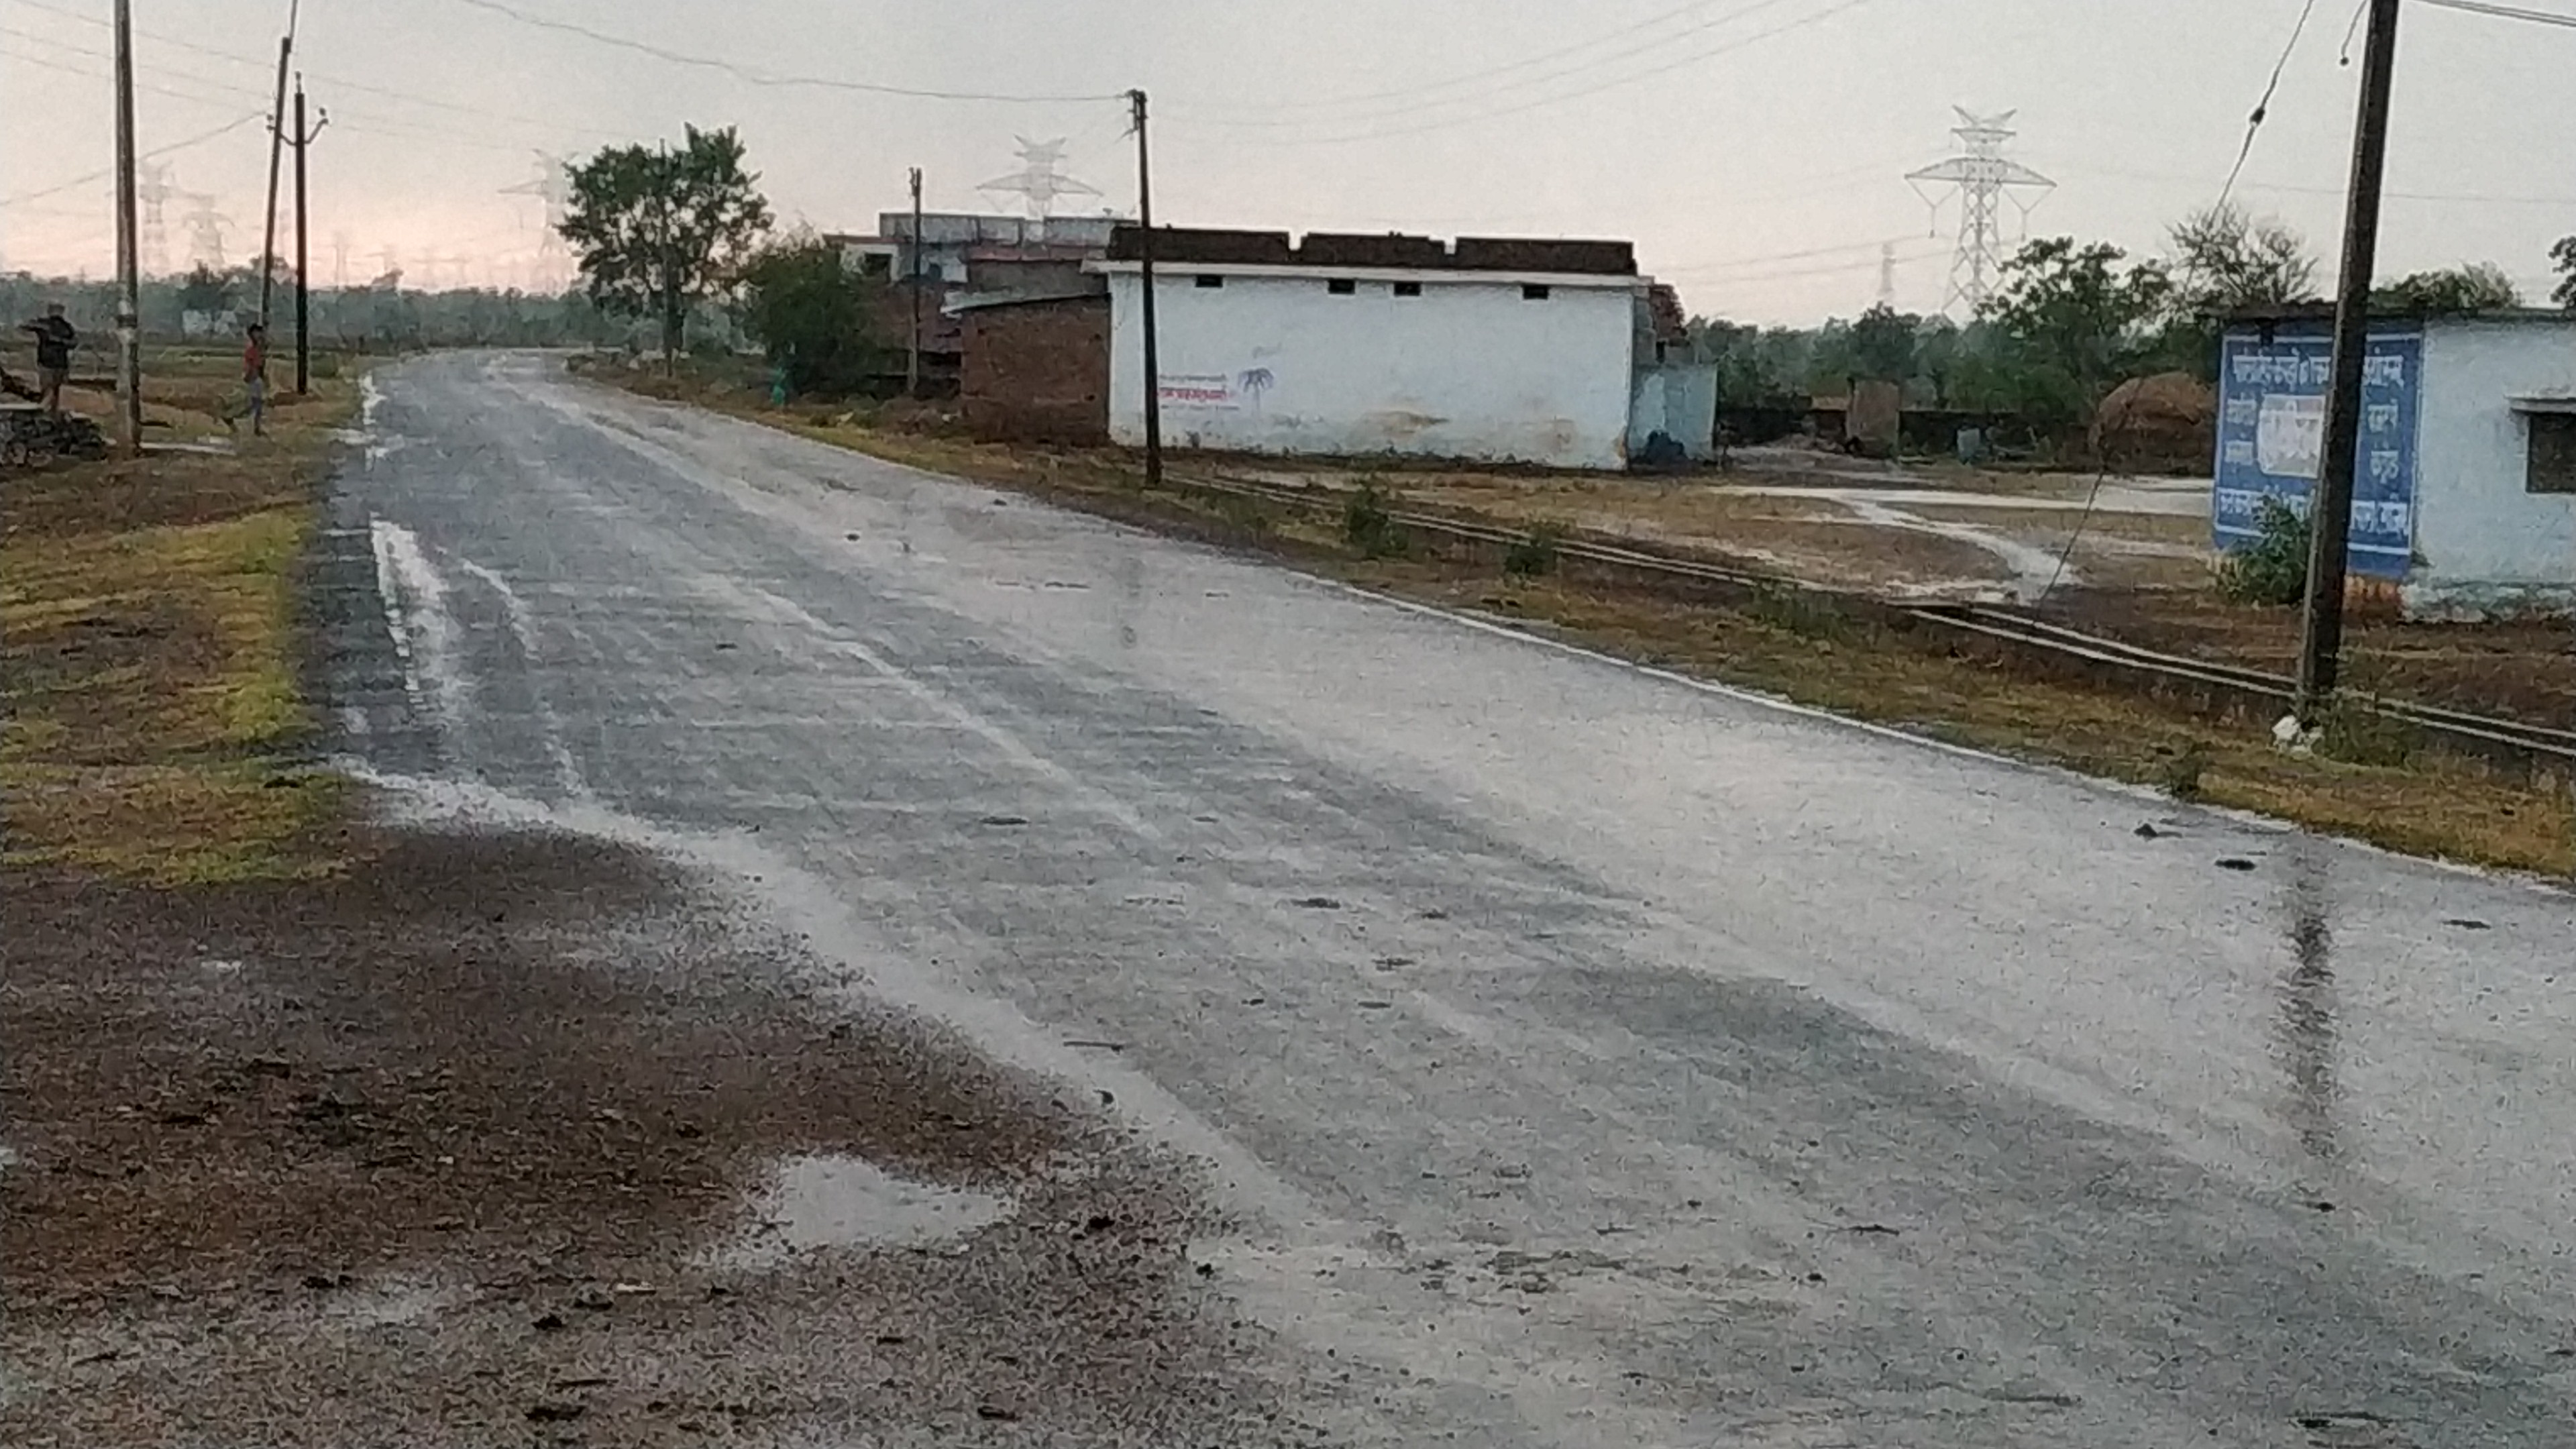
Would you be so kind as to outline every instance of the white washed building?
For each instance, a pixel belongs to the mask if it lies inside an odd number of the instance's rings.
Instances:
[[[2576,313],[2513,311],[2464,315],[2374,319],[2371,327],[2352,533],[2351,565],[2356,579],[2398,592],[2410,617],[2435,618],[2576,610]],[[2231,324],[2222,350],[2215,520],[2220,548],[2243,543],[2253,532],[2262,497],[2276,497],[2303,512],[2318,469],[2331,348],[2331,318],[2305,311]]]
[[[1160,392],[1164,438],[1172,446],[1280,454],[1359,456],[1389,453],[1610,470],[1626,464],[1635,380],[1639,303],[1647,288],[1626,242],[1459,240],[1454,247],[1420,237],[1310,235],[1294,247],[1285,233],[1156,230]],[[1122,444],[1141,444],[1145,426],[1139,235],[1124,228],[1094,270],[1107,275],[1112,301],[1110,432]]]

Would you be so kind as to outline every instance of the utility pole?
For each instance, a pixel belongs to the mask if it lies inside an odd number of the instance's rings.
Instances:
[[[909,239],[910,343],[907,373],[907,396],[918,400],[922,391],[923,172],[918,166],[910,169],[911,231]]]
[[[299,396],[310,395],[310,324],[309,233],[307,149],[328,123],[327,111],[308,130],[306,112],[306,96],[300,74],[296,78],[293,107],[295,164],[296,262],[296,391]]]
[[[657,143],[658,164],[656,180],[659,222],[660,296],[663,346],[666,378],[676,377],[676,350],[678,343],[675,324],[677,287],[672,267],[671,226],[671,188],[673,183],[667,142]]]
[[[2335,691],[2341,655],[2351,516],[2361,432],[2371,293],[2374,280],[2401,0],[2370,0],[2369,22],[2351,176],[2332,357],[2332,390],[2327,405],[2321,461],[2310,512],[2311,546],[2298,679],[2297,707],[2301,724],[2311,724]]]
[[[264,328],[270,319],[273,288],[278,205],[285,134],[286,110],[294,33],[300,13],[300,0],[293,0],[287,32],[281,39],[271,124],[272,143],[264,219],[264,241],[260,259],[261,281],[259,321]]]
[[[139,239],[137,209],[135,95],[130,0],[114,0],[115,143],[117,170],[117,260],[119,281],[116,319],[119,347],[117,387],[120,440],[129,456],[142,452],[142,407],[139,322]]]
[[[1156,242],[1151,204],[1147,93],[1141,87],[1130,92],[1134,130],[1138,141],[1140,246],[1139,250],[1140,272],[1144,411],[1146,430],[1146,487],[1160,489],[1163,477],[1155,256]]]

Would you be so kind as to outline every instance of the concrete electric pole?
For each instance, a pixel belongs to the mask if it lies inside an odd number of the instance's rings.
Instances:
[[[328,123],[327,111],[307,129],[306,98],[301,75],[297,75],[293,103],[295,165],[296,263],[296,393],[300,396],[310,395],[310,318],[308,182],[307,149]]]
[[[2319,473],[2310,508],[2311,548],[2298,677],[2299,723],[2310,727],[2337,687],[2342,639],[2352,503],[2360,441],[2371,293],[2374,279],[2401,0],[2369,0],[2369,21],[2348,200],[2332,357],[2332,370]]]
[[[134,67],[130,0],[114,0],[113,66],[115,81],[115,141],[117,172],[117,249],[118,283],[116,321],[119,347],[117,385],[120,440],[129,455],[139,454],[142,446],[139,293],[140,269],[137,199]]]
[[[1163,480],[1155,255],[1156,243],[1151,202],[1147,93],[1142,88],[1131,91],[1132,120],[1138,148],[1139,244],[1144,412],[1146,431],[1146,486],[1159,489]]]
[[[281,39],[277,69],[275,97],[270,128],[272,143],[264,219],[264,242],[259,261],[261,280],[258,320],[264,328],[270,319],[276,256],[277,216],[285,134],[288,87],[294,35],[300,12],[300,0],[290,7],[290,19],[286,34]]]
[[[917,400],[922,396],[922,297],[924,236],[923,170],[914,166],[909,173],[911,209],[911,231],[908,240],[909,265],[907,269],[910,313],[910,335],[907,374],[907,397]]]

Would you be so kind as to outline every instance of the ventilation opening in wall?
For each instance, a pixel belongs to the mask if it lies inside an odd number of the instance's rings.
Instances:
[[[1525,284],[1522,288],[1522,296],[1525,301],[1545,301],[1551,298],[1551,287],[1541,284]]]
[[[1352,279],[1328,279],[1328,292],[1332,295],[1346,296],[1355,294],[1357,287],[1356,281]]]
[[[1395,282],[1393,286],[1393,294],[1398,297],[1418,297],[1422,295],[1422,284],[1418,282]]]
[[[1200,289],[1221,289],[1225,284],[1225,279],[1222,275],[1210,274],[1200,274],[1195,277],[1195,286]]]
[[[2576,413],[2554,412],[2534,412],[2526,414],[2529,431],[2526,491],[2535,494],[2576,494]]]

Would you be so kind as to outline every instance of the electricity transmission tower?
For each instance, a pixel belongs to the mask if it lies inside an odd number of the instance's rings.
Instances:
[[[137,166],[137,198],[140,210],[139,236],[142,272],[147,275],[167,275],[171,271],[166,209],[169,201],[180,196],[174,184],[174,167],[168,162],[144,162]]]
[[[188,194],[183,198],[191,203],[190,210],[180,219],[189,228],[192,264],[217,272],[223,271],[227,264],[225,236],[232,221],[215,209],[215,197],[201,194]]]
[[[1928,184],[1955,188],[1961,211],[1958,245],[1945,312],[1964,300],[1972,314],[1986,302],[2003,261],[2001,209],[2009,199],[2026,215],[2057,183],[2030,168],[2003,157],[2003,148],[2017,134],[2009,127],[2017,111],[1982,117],[1954,107],[1963,123],[1952,132],[1962,142],[1963,153],[1908,175],[1907,179],[1937,210],[1941,199],[1923,188]],[[2025,204],[2023,193],[2039,193]]]
[[[546,279],[549,286],[571,273],[570,257],[560,229],[571,199],[570,158],[542,151],[537,153],[536,173],[528,180],[503,190],[504,195],[535,197],[544,204],[544,230],[539,241],[535,266],[536,274]]]
[[[1021,197],[1031,217],[1043,221],[1052,215],[1057,201],[1067,197],[1100,197],[1103,193],[1093,186],[1063,174],[1065,139],[1037,143],[1020,136],[1018,156],[1023,163],[1022,171],[982,184],[978,190],[1012,194]]]

